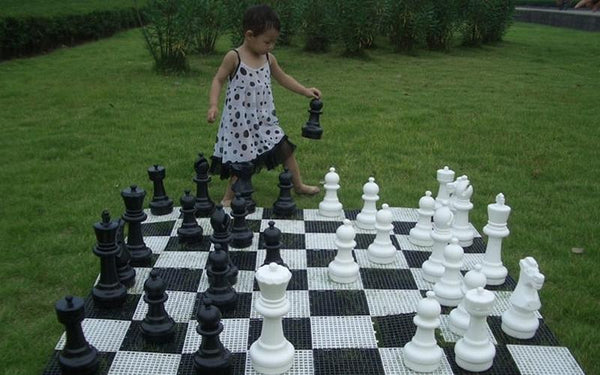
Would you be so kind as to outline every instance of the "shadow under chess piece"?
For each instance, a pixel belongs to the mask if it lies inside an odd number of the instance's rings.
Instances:
[[[175,330],[175,322],[168,314],[165,309],[164,303],[168,300],[168,296],[166,293],[166,283],[160,276],[157,270],[152,270],[149,277],[144,284],[144,292],[145,290],[144,300],[148,305],[148,311],[140,327],[142,333],[146,340],[157,343],[161,343],[169,341],[173,337]]]
[[[251,246],[253,241],[253,233],[246,221],[247,212],[246,207],[245,200],[242,198],[240,193],[237,193],[231,204],[233,223],[231,233],[232,239],[231,243],[234,248],[245,248]]]
[[[117,271],[120,282],[127,287],[132,286],[135,282],[136,271],[130,264],[130,260],[131,258],[124,239],[125,222],[123,219],[119,218],[117,222],[118,223],[118,227],[116,235],[116,244],[119,249],[119,252],[116,258]]]
[[[144,241],[141,227],[141,223],[146,220],[147,216],[143,211],[143,202],[146,192],[142,189],[137,187],[137,185],[133,185],[121,191],[121,195],[124,201],[126,207],[126,211],[122,216],[123,220],[128,223],[127,247],[130,253],[132,265],[146,265],[150,260],[152,253],[151,249],[147,247]]]
[[[181,208],[180,210],[183,215],[183,221],[181,227],[177,231],[180,243],[187,243],[189,244],[201,242],[202,240],[203,229],[197,224],[195,213],[196,211],[195,206],[196,198],[192,195],[191,195],[189,190],[186,190],[184,194],[180,199]]]
[[[195,213],[196,217],[209,217],[214,212],[215,204],[209,197],[208,185],[211,180],[210,176],[208,175],[209,165],[207,159],[200,152],[194,164],[196,175],[193,179],[197,186],[195,209],[197,209]]]
[[[322,101],[318,99],[312,99],[310,103],[309,119],[302,129],[302,136],[307,138],[314,139],[320,139],[322,136],[323,130],[320,125],[320,116],[322,113],[321,108],[322,110],[323,105]]]
[[[255,167],[253,163],[249,162],[241,162],[231,164],[231,173],[239,179],[232,185],[232,190],[236,193],[240,193],[246,202],[246,208],[249,214],[254,213],[256,208],[256,204],[252,198],[252,193],[254,192],[251,179],[255,171]]]
[[[148,174],[151,181],[153,181],[153,186],[154,190],[152,200],[149,205],[151,213],[154,215],[165,215],[171,213],[173,209],[173,201],[166,194],[163,181],[166,175],[165,168],[162,166],[155,164],[152,167],[148,168]]]
[[[221,375],[227,375],[231,374],[231,352],[224,346],[220,340],[219,335],[223,330],[223,325],[221,322],[222,315],[219,309],[215,306],[210,298],[204,296],[201,300],[197,315],[198,324],[196,331],[202,338],[201,344],[199,350],[194,353],[194,369],[198,375],[208,374]]]
[[[278,186],[280,189],[279,197],[275,202],[273,206],[273,211],[275,215],[283,217],[290,217],[295,213],[296,209],[296,205],[292,198],[291,191],[293,187],[292,180],[292,174],[286,167],[283,172],[279,176],[279,182]]]

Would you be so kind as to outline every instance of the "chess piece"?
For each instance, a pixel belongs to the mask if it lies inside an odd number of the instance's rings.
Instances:
[[[124,201],[126,207],[126,211],[122,216],[123,220],[128,224],[127,248],[130,254],[132,265],[146,265],[150,260],[152,253],[151,249],[147,247],[144,241],[141,229],[141,223],[146,220],[147,216],[143,211],[143,202],[146,192],[142,189],[137,187],[137,185],[133,185],[121,191],[121,195]]]
[[[419,246],[429,247],[433,245],[433,241],[431,238],[432,224],[432,220],[435,210],[435,201],[431,196],[431,191],[426,191],[424,196],[419,201],[419,209],[417,210],[418,216],[418,220],[415,226],[409,231],[409,241],[413,244]]]
[[[449,192],[448,192],[446,184],[450,183],[454,180],[455,176],[455,172],[447,167],[449,166],[444,166],[443,169],[437,169],[437,180],[439,183],[439,188],[438,193],[435,199],[436,210],[437,209],[448,202],[450,198]]]
[[[465,299],[463,298],[458,306],[449,313],[449,327],[452,332],[460,336],[464,336],[469,324],[469,315],[465,307]],[[464,296],[470,290],[480,287],[485,287],[486,283],[486,277],[481,271],[481,264],[476,264],[473,269],[464,276],[461,288]]]
[[[292,175],[287,168],[279,175],[279,182],[278,186],[280,190],[279,196],[273,206],[273,211],[275,215],[283,217],[290,217],[295,213],[296,209],[296,205],[292,198],[291,191],[293,187],[292,180]]]
[[[260,289],[260,295],[254,306],[255,310],[264,318],[260,337],[252,344],[249,350],[250,359],[255,370],[260,373],[269,374],[281,374],[287,371],[292,367],[294,355],[294,346],[283,336],[282,317],[290,311],[290,304],[286,297],[285,291],[292,275],[288,269],[275,263],[271,263],[258,268],[255,277]]]
[[[236,285],[239,271],[237,266],[230,260],[229,253],[229,245],[232,241],[231,226],[231,217],[223,209],[223,205],[217,204],[215,210],[211,216],[210,222],[214,233],[208,238],[215,246],[219,244],[225,253],[229,266],[227,272],[227,276],[231,285]]]
[[[494,345],[490,340],[486,324],[487,316],[491,313],[495,301],[495,297],[493,293],[480,287],[469,291],[465,294],[465,307],[470,316],[468,329],[463,337],[457,341],[454,349],[456,362],[459,367],[465,370],[473,372],[482,372],[487,370],[492,366],[496,351]]]
[[[362,198],[364,202],[363,208],[356,218],[356,224],[358,228],[369,230],[373,230],[375,227],[376,217],[377,211],[376,207],[376,203],[379,199],[378,192],[379,192],[379,188],[375,181],[374,177],[369,177],[368,182],[364,184],[363,189],[363,193]]]
[[[97,243],[93,249],[94,254],[100,257],[101,265],[100,277],[98,283],[92,288],[92,295],[95,303],[103,307],[110,308],[120,306],[125,302],[127,295],[127,291],[124,285],[120,282],[117,271],[116,257],[119,253],[119,249],[116,244],[116,234],[118,227],[118,222],[110,220],[109,212],[105,210],[102,214],[102,221],[94,224],[94,229],[97,240]]]
[[[496,196],[496,203],[488,205],[488,223],[484,226],[483,231],[488,237],[487,245],[482,264],[482,272],[486,275],[488,285],[502,285],[505,281],[508,272],[501,259],[501,247],[503,238],[508,236],[510,232],[507,226],[507,222],[511,209],[508,205],[505,205],[505,196],[501,193]]]
[[[253,237],[253,233],[246,221],[247,212],[244,198],[242,198],[240,193],[236,193],[236,197],[232,200],[231,205],[233,220],[231,233],[232,239],[231,243],[233,247],[240,248],[245,248],[252,245]]]
[[[194,366],[195,370],[198,375],[208,374],[221,375],[227,375],[231,374],[231,352],[225,348],[220,340],[219,335],[223,330],[223,325],[221,321],[222,314],[218,308],[212,305],[212,299],[205,297],[200,300],[200,306],[197,313],[197,317],[198,325],[196,329],[197,333],[202,336],[200,348],[194,353]]]
[[[119,252],[116,258],[117,272],[120,282],[127,287],[132,286],[135,282],[136,271],[130,264],[130,255],[125,243],[124,234],[125,221],[120,218],[117,220],[118,226],[116,236],[116,244],[119,250]]]
[[[431,233],[431,237],[434,242],[431,255],[422,265],[423,277],[425,280],[433,283],[437,282],[444,273],[443,258],[444,249],[450,241],[452,237],[451,227],[453,218],[453,214],[447,206],[442,206],[435,211],[433,218],[433,229]]]
[[[396,258],[396,254],[397,250],[391,240],[390,235],[393,229],[392,222],[393,218],[388,205],[384,203],[376,215],[376,219],[375,228],[377,232],[375,239],[368,247],[367,252],[368,258],[372,263],[386,264],[393,263]]]
[[[160,343],[167,342],[173,337],[175,330],[175,322],[168,314],[165,309],[164,305],[168,297],[166,290],[166,284],[159,274],[157,270],[153,269],[150,273],[150,277],[144,282],[144,289],[145,293],[143,298],[148,306],[148,311],[145,317],[141,323],[140,329],[145,339],[151,342]]]
[[[462,286],[462,275],[460,271],[463,264],[464,249],[460,246],[457,238],[453,237],[450,244],[446,246],[443,253],[444,257],[443,264],[444,268],[444,272],[439,281],[435,283],[433,290],[438,301],[442,306],[457,307],[460,303],[464,296],[461,286]]]
[[[181,206],[180,211],[183,215],[183,219],[181,227],[176,230],[179,238],[179,242],[189,244],[201,242],[202,240],[203,229],[199,226],[195,216],[196,212],[195,203],[196,205],[196,197],[190,194],[190,190],[186,190],[180,199]]]
[[[265,245],[266,251],[266,256],[265,261],[263,265],[274,263],[289,268],[282,259],[280,254],[281,244],[281,231],[275,227],[275,223],[272,221],[268,221],[269,228],[265,229],[263,233],[263,237]]]
[[[454,182],[447,185],[452,185],[452,208],[454,215],[454,219],[452,227],[453,234],[459,241],[460,246],[465,247],[471,246],[473,244],[474,234],[469,221],[469,211],[474,207],[470,200],[473,193],[473,188],[467,176],[463,175]]]
[[[331,280],[338,283],[351,283],[355,281],[359,274],[359,267],[353,257],[352,251],[356,245],[355,239],[355,231],[349,219],[345,219],[343,223],[336,231],[336,237],[334,241],[337,248],[337,254],[334,260],[329,263],[328,268],[328,275]]]
[[[413,321],[417,328],[415,335],[403,348],[404,360],[405,365],[410,369],[416,372],[434,372],[440,365],[443,351],[437,344],[434,330],[440,326],[440,315],[441,309],[440,305],[436,300],[434,292],[428,291],[425,298],[419,301],[417,308],[416,314]]]
[[[228,255],[217,242],[214,246],[216,249],[209,254],[206,270],[209,282],[209,286],[204,293],[204,297],[210,298],[213,304],[218,307],[221,311],[228,311],[235,308],[238,298],[237,292],[232,287],[228,277],[230,268]]]
[[[343,208],[342,204],[339,200],[337,195],[337,191],[340,187],[339,182],[340,179],[338,174],[336,173],[335,168],[331,167],[328,172],[325,176],[325,185],[324,183],[325,195],[323,201],[319,203],[319,215],[327,217],[336,217],[343,216]]]
[[[62,373],[66,375],[89,375],[93,374],[99,369],[98,350],[89,344],[85,338],[81,324],[84,319],[84,299],[77,297],[67,296],[63,299],[57,301],[55,305],[58,321],[65,326],[66,334],[66,343],[64,348],[58,356],[58,360]]]
[[[544,275],[539,272],[538,264],[533,257],[527,257],[519,261],[520,271],[519,280],[510,298],[510,307],[502,315],[502,321],[501,328],[506,334],[519,339],[529,339],[534,336],[539,326],[539,321],[535,313],[541,308],[541,304],[538,292],[542,287],[545,279]]]
[[[151,181],[153,181],[153,195],[152,200],[150,203],[150,210],[153,215],[165,215],[171,213],[173,209],[173,201],[166,194],[163,181],[166,175],[165,168],[156,164],[155,163],[152,167],[148,168],[148,174]]]
[[[194,167],[196,174],[193,180],[197,185],[195,204],[195,217],[210,217],[214,211],[215,205],[209,196],[208,185],[210,183],[211,179],[208,174],[209,166],[208,162],[201,152],[199,153],[197,158],[194,163]]]
[[[309,119],[302,129],[302,136],[307,138],[314,139],[320,139],[322,135],[323,131],[320,125],[320,121],[319,119],[322,112],[321,110],[323,106],[322,101],[318,99],[312,99],[310,103]]]
[[[249,162],[241,162],[239,163],[232,163],[231,168],[232,174],[238,178],[232,186],[232,190],[237,193],[238,191],[245,200],[246,204],[246,208],[249,214],[254,213],[256,208],[256,204],[252,198],[252,194],[254,191],[251,180],[252,176],[255,171],[255,167],[253,163]]]

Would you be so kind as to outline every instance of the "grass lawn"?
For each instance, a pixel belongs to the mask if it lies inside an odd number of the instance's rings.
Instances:
[[[132,7],[134,4],[133,0],[73,0],[29,0],[25,1],[17,0],[0,0],[0,14],[4,16],[42,16],[65,15],[83,14],[95,11],[100,11]],[[144,4],[146,0],[138,0],[137,2],[140,6]]]
[[[342,178],[340,197],[346,208],[361,208],[361,187],[372,174],[381,188],[381,201],[394,206],[415,207],[426,189],[436,191],[435,170],[447,164],[459,174],[467,174],[474,187],[472,222],[480,231],[487,220],[486,206],[502,191],[513,210],[508,223],[512,234],[504,241],[503,259],[514,279],[518,277],[518,259],[535,256],[547,280],[541,292],[543,316],[562,344],[568,346],[589,374],[600,374],[600,333],[597,322],[600,294],[597,280],[600,164],[598,114],[600,34],[516,23],[500,45],[473,49],[456,48],[448,54],[422,51],[416,56],[397,55],[383,42],[364,59],[345,59],[334,53],[318,55],[304,53],[298,48],[278,48],[275,52],[283,68],[305,85],[318,87],[324,92],[323,139],[317,141],[300,138],[301,127],[307,119],[308,101],[275,85],[274,93],[281,124],[298,147],[297,157],[307,182],[316,184],[333,164]],[[193,72],[183,77],[156,76],[138,29],[108,39],[34,58],[0,63],[0,153],[2,168],[0,219],[0,244],[2,252],[0,294],[0,374],[40,374],[63,329],[56,319],[53,303],[67,294],[87,296],[99,271],[99,261],[91,252],[95,240],[92,227],[105,207],[116,217],[124,210],[119,191],[135,182],[152,192],[146,169],[155,162],[167,166],[166,192],[177,202],[184,189],[193,188],[193,161],[199,150],[210,156],[217,126],[205,123],[209,86],[229,39],[220,40],[218,55],[192,59]],[[253,179],[258,206],[271,206],[277,194],[277,171],[263,171]],[[226,182],[214,179],[210,196],[219,201]],[[299,207],[316,208],[321,198],[296,197]],[[584,255],[571,254],[571,247],[585,247]]]

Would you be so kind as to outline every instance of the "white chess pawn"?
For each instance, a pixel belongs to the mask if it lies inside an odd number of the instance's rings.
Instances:
[[[356,245],[355,239],[355,231],[349,219],[345,219],[343,225],[339,226],[336,232],[335,244],[338,250],[335,258],[328,266],[328,274],[330,279],[335,282],[342,283],[352,283],[357,279],[359,272],[359,266],[354,260],[352,253],[352,251]]]
[[[463,264],[464,249],[459,245],[457,237],[453,237],[450,244],[445,247],[444,252],[444,259],[443,264],[444,268],[444,272],[439,281],[435,283],[433,290],[435,292],[436,298],[442,306],[454,307],[459,305],[464,296],[461,286],[462,282],[462,276],[460,269]]]
[[[487,370],[492,366],[496,351],[494,344],[491,342],[487,328],[486,323],[487,316],[491,313],[495,301],[495,297],[493,293],[480,287],[469,291],[465,294],[465,307],[470,316],[468,328],[464,336],[458,340],[455,346],[455,359],[458,366],[463,369],[474,372],[482,372]]]
[[[508,217],[511,211],[510,207],[506,205],[504,195],[501,193],[496,196],[496,203],[488,205],[488,223],[484,226],[483,231],[488,237],[488,240],[482,264],[482,272],[487,276],[487,285],[502,285],[505,281],[508,272],[501,259],[501,252],[502,240],[510,234],[507,224]]]
[[[379,192],[379,188],[375,181],[374,177],[369,177],[368,182],[364,184],[363,189],[363,193],[362,198],[364,202],[363,208],[356,218],[356,226],[362,229],[370,230],[374,229],[375,225],[377,211],[376,207],[376,203],[379,199],[378,192]]]
[[[431,255],[422,265],[423,277],[426,281],[434,283],[438,281],[444,272],[443,259],[444,261],[443,253],[446,246],[450,241],[452,237],[451,227],[453,218],[453,214],[447,206],[442,206],[435,211],[433,218],[433,229],[431,233],[431,237],[434,242]]]
[[[413,245],[429,247],[433,245],[433,240],[431,239],[432,223],[431,221],[435,211],[435,200],[430,196],[432,195],[431,191],[426,191],[424,196],[419,201],[419,209],[417,210],[418,216],[418,220],[415,226],[409,231],[409,240]]]
[[[435,200],[436,202],[436,209],[447,203],[443,203],[448,201],[450,197],[446,184],[452,182],[455,177],[455,173],[452,169],[451,171],[448,166],[444,166],[443,169],[437,169],[437,180],[439,183],[439,188],[438,193]]]
[[[393,218],[388,205],[384,203],[381,209],[377,212],[376,217],[375,229],[378,231],[372,244],[370,244],[367,250],[368,259],[373,263],[386,264],[393,263],[396,258],[396,254],[397,250],[391,240],[390,235],[393,228],[392,222]]]
[[[473,244],[474,234],[469,221],[469,212],[474,207],[470,200],[473,193],[473,188],[467,176],[464,175],[460,177],[453,183],[453,191],[451,203],[452,207],[451,208],[454,214],[454,220],[452,228],[454,236],[458,238],[460,246],[465,247],[471,246]]]
[[[529,339],[534,336],[539,326],[539,320],[535,314],[541,306],[541,304],[538,293],[542,287],[545,279],[544,275],[539,272],[538,264],[533,257],[527,257],[519,261],[520,269],[520,273],[518,282],[516,287],[510,298],[510,307],[502,315],[502,321],[501,328],[507,334],[513,337],[521,339]]]
[[[458,307],[452,310],[449,315],[449,327],[452,332],[460,336],[464,336],[469,324],[469,315],[465,308],[465,299],[463,298],[458,306]],[[486,277],[481,271],[481,264],[476,264],[473,270],[471,270],[464,276],[462,285],[461,286],[463,294],[464,295],[470,290],[480,287],[485,287],[486,283]]]
[[[337,195],[337,191],[340,187],[339,183],[340,179],[338,174],[336,172],[334,167],[330,167],[329,172],[325,176],[325,185],[324,183],[325,195],[323,201],[319,203],[319,214],[326,217],[336,217],[343,216],[343,205],[339,200]]]
[[[404,363],[410,369],[416,372],[433,372],[440,366],[443,351],[437,344],[434,331],[440,326],[440,315],[441,309],[440,304],[436,301],[434,292],[428,291],[425,298],[419,301],[416,314],[413,321],[417,328],[416,332],[411,341],[406,344],[403,349]]]
[[[260,289],[260,295],[254,306],[257,312],[263,316],[263,323],[260,337],[250,346],[249,353],[253,367],[258,372],[266,374],[281,374],[287,371],[292,367],[294,355],[294,346],[284,337],[282,325],[282,317],[290,311],[290,304],[286,297],[285,292],[291,277],[291,272],[286,268],[273,262],[259,268],[256,272],[255,276]]]

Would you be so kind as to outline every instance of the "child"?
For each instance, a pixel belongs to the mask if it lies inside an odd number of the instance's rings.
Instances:
[[[288,140],[277,120],[271,88],[271,75],[284,87],[291,91],[309,97],[320,98],[321,92],[316,88],[306,88],[282,70],[276,59],[270,52],[274,46],[280,30],[280,22],[275,12],[267,6],[259,5],[248,8],[243,18],[244,41],[241,46],[227,53],[212,82],[207,119],[209,123],[214,123],[218,113],[217,103],[223,83],[228,79],[228,84],[222,117],[212,157],[211,173],[219,173],[222,179],[230,177],[230,169],[231,163],[251,161],[259,168],[265,165],[269,170],[282,163],[289,169],[293,176],[294,189],[296,193],[312,195],[319,193],[319,187],[305,185],[301,178],[299,168],[293,153],[295,146]],[[231,177],[222,204],[228,207],[234,195],[231,186],[235,180]]]

